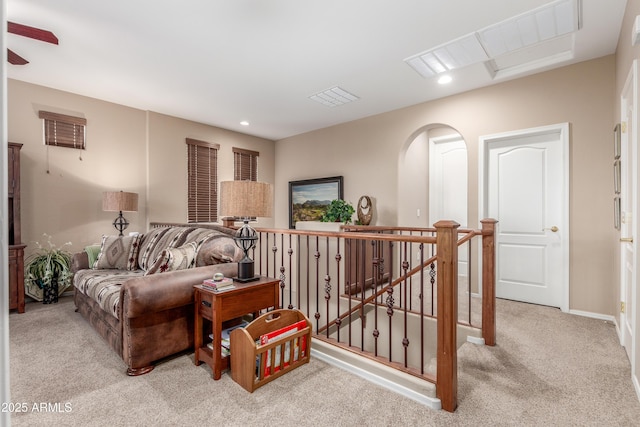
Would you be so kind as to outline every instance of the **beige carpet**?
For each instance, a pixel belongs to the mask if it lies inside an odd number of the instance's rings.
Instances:
[[[432,410],[315,359],[308,364],[249,394],[225,373],[220,381],[212,381],[208,367],[193,365],[193,353],[181,355],[161,364],[150,374],[139,377],[126,377],[124,364],[93,331],[74,309],[71,298],[66,297],[54,305],[28,304],[25,314],[10,314],[11,400],[15,403],[25,403],[28,411],[12,415],[13,426],[190,426],[200,424],[236,426],[346,426],[357,425],[380,426],[461,426],[635,426],[640,424],[640,405],[631,384],[629,364],[611,323],[565,314],[556,309],[498,300],[498,345],[494,348],[464,344],[459,353],[459,408],[454,414]]]

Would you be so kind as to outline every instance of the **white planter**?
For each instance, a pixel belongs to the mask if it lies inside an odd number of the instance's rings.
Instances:
[[[309,221],[298,221],[295,226],[296,230],[311,231],[337,232],[341,231],[340,228],[343,223],[331,222]]]

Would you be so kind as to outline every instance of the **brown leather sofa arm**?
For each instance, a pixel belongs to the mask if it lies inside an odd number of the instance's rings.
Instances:
[[[90,268],[89,265],[88,255],[85,251],[81,251],[73,254],[71,261],[71,270],[73,274],[74,274],[80,270]]]
[[[237,272],[237,263],[226,263],[189,269],[138,277],[127,280],[123,285],[120,295],[121,301],[120,307],[123,311],[120,318],[133,318],[186,305],[193,304],[194,298],[193,286],[200,283],[205,279],[212,278],[214,273],[220,272],[229,277],[235,276]]]

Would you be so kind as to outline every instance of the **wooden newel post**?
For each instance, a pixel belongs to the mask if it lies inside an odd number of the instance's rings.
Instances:
[[[454,221],[440,221],[433,225],[436,229],[437,253],[437,367],[436,396],[440,399],[442,409],[451,412],[455,411],[457,404],[457,340],[458,296],[457,284],[458,272],[458,260],[457,231],[459,224]]]
[[[482,335],[486,345],[495,346],[496,340],[496,294],[495,271],[496,260],[495,253],[495,235],[497,220],[493,219],[486,219],[481,220],[482,228],[482,317]]]

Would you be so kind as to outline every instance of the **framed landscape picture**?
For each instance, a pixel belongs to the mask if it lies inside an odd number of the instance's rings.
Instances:
[[[289,181],[289,228],[294,230],[296,221],[319,221],[322,217],[328,206],[333,199],[343,199],[343,176],[337,176],[335,177],[323,178],[294,181]]]

